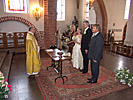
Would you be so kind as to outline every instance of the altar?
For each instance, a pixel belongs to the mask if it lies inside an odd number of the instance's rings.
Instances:
[[[63,82],[64,85],[64,79],[65,77],[68,81],[68,77],[67,76],[63,76],[62,73],[63,70],[61,69],[63,69],[62,62],[66,60],[71,60],[71,56],[70,53],[67,53],[67,49],[63,50],[55,49],[46,49],[45,51],[49,56],[52,60],[51,65],[52,66],[48,66],[47,69],[47,70],[51,67],[57,72],[59,76],[55,78],[55,83],[57,79],[62,78]]]

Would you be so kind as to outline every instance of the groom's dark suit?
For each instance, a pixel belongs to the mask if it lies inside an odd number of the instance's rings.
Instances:
[[[91,39],[91,40],[89,44],[89,48],[88,57],[91,61],[91,70],[92,76],[91,81],[93,82],[97,82],[98,77],[99,73],[99,69],[100,61],[103,57],[102,53],[103,55],[103,50],[104,40],[103,35],[99,32],[98,34],[93,36]],[[94,60],[96,61],[98,62],[94,62]]]
[[[88,52],[86,55],[85,50],[88,50],[88,46],[91,39],[92,33],[91,29],[88,28],[85,33],[85,34],[82,35],[81,46],[81,50],[83,58],[83,65],[84,69],[83,67],[83,73],[87,73],[88,71]]]

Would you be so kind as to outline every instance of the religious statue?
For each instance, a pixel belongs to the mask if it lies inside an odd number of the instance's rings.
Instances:
[[[107,43],[109,46],[110,42],[110,34],[111,30],[108,30],[108,38]]]
[[[76,17],[77,16],[74,16],[74,20],[72,22],[72,26],[73,24],[76,28],[76,31],[78,26],[78,21]]]

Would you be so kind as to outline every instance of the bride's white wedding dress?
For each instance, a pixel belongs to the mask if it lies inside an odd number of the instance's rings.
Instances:
[[[81,48],[81,44],[76,43],[75,44],[73,48],[72,59],[73,66],[74,68],[82,70],[83,68],[83,59],[80,48]],[[75,38],[75,41],[79,42],[80,43],[81,43],[81,40],[78,36],[78,34]]]

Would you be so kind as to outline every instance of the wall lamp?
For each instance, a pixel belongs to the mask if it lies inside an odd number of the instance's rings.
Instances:
[[[41,17],[43,14],[43,8],[39,6],[34,6],[33,9],[33,14],[36,20],[38,21]]]

